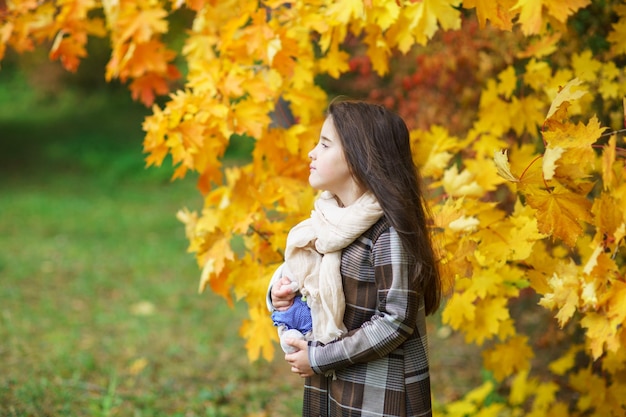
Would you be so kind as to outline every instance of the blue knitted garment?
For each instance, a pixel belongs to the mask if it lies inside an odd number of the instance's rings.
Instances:
[[[305,334],[312,329],[312,320],[310,308],[308,306],[301,296],[296,296],[292,305],[287,311],[274,311],[271,316],[275,326],[285,325],[289,329],[296,329]]]

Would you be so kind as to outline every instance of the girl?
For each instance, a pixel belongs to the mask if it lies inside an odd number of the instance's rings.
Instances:
[[[287,244],[286,263],[294,252],[302,257],[296,266],[306,259],[309,266],[303,277],[294,271],[302,288],[313,286],[307,297],[313,318],[313,341],[287,339],[287,343],[297,350],[284,356],[292,371],[305,378],[303,416],[432,416],[425,316],[437,310],[441,296],[441,283],[429,236],[425,206],[411,152],[408,128],[399,116],[381,106],[355,101],[340,101],[331,103],[317,146],[308,154],[311,160],[309,182],[313,188],[324,191],[316,202],[311,218],[303,222],[310,239],[309,246]],[[289,277],[281,277],[271,284],[269,302],[274,310],[284,311],[292,305],[295,295]],[[327,334],[325,328],[332,328],[336,333]]]

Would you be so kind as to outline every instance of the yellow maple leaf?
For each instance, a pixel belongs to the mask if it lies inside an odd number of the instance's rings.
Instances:
[[[512,248],[506,244],[506,237],[504,231],[499,229],[499,225],[492,225],[487,228],[480,228],[474,233],[472,237],[480,240],[480,244],[475,251],[474,256],[475,259],[478,264],[484,267],[491,264],[500,265],[508,259],[511,253]]]
[[[502,343],[497,344],[493,348],[487,349],[482,352],[484,363],[486,368],[492,371],[495,379],[500,381],[516,372],[527,371],[530,366],[530,360],[534,357],[534,353],[532,349],[529,345],[527,336],[515,336]]]
[[[571,318],[578,307],[580,299],[579,293],[580,291],[580,282],[577,275],[578,271],[574,268],[569,268],[569,270],[556,271],[548,281],[550,292],[546,293],[539,302],[539,304],[550,309],[559,309],[556,318],[562,328]]]
[[[516,184],[519,191],[523,194],[525,193],[527,189],[534,187],[541,187],[545,186],[542,170],[542,165],[536,162],[541,158],[537,156],[535,147],[530,144],[525,144],[520,147],[511,149],[511,156],[509,160],[512,172],[519,173],[518,176],[519,182]]]
[[[581,350],[581,346],[575,345],[569,348],[565,354],[559,358],[549,363],[548,367],[553,374],[561,376],[573,368],[575,364],[576,356]]]
[[[577,78],[574,78],[561,88],[554,99],[546,116],[545,119],[550,119],[558,109],[564,102],[576,100],[586,94],[586,91],[582,90],[576,90],[576,87],[582,84],[581,80]]]
[[[466,325],[464,329],[466,341],[475,343],[482,346],[483,342],[492,338],[498,334],[502,323],[507,321],[510,317],[509,311],[507,305],[508,299],[504,297],[494,296],[489,296],[484,299],[479,299],[475,301],[476,310],[481,314],[476,314],[473,322]]]
[[[501,71],[497,76],[498,81],[499,81],[497,89],[498,93],[505,97],[506,99],[510,99],[512,94],[517,88],[517,76],[515,72],[515,68],[512,66],[508,66],[505,70]]]
[[[474,174],[474,179],[484,193],[496,190],[499,185],[505,182],[505,181],[498,173],[497,167],[492,163],[491,158],[477,156],[474,158],[465,160],[464,162],[466,169]]]
[[[227,97],[238,98],[244,94],[244,86],[246,81],[246,77],[242,68],[235,66],[227,71],[225,76],[219,84],[219,88],[223,93]]]
[[[572,57],[572,67],[574,71],[575,76],[582,81],[592,81],[596,79],[600,70],[602,66],[601,62],[593,58],[593,54],[589,49],[578,54],[574,54]]]
[[[498,84],[492,79],[487,81],[487,85],[483,90],[480,98],[479,109],[479,118],[474,127],[481,132],[490,132],[494,135],[501,135],[510,129],[512,123],[511,116],[513,114],[510,103],[501,98],[498,92]],[[497,112],[493,111],[494,107],[501,110]],[[489,150],[494,151],[493,148]]]
[[[459,400],[455,401],[445,404],[446,415],[451,416],[457,417],[470,416],[475,415],[476,411],[477,413],[478,406],[462,398]]]
[[[255,138],[259,138],[263,135],[263,131],[268,127],[271,121],[269,114],[271,109],[271,104],[267,102],[261,103],[247,99],[239,102],[233,105],[233,129],[235,133],[248,135]]]
[[[538,229],[542,233],[563,240],[564,243],[571,247],[575,245],[577,239],[583,232],[583,228],[580,222],[591,222],[592,218],[590,213],[591,205],[590,201],[582,195],[574,193],[558,185],[551,190],[542,189],[538,187],[529,187],[525,192],[528,204],[532,207],[537,210]]]
[[[521,370],[512,378],[511,387],[509,395],[509,402],[514,405],[521,405],[535,392],[538,382],[535,378],[528,378],[530,369],[526,368]]]
[[[430,15],[434,16],[443,30],[451,30],[460,28],[461,24],[461,13],[458,9],[461,3],[461,0],[424,0],[425,13],[424,18],[431,21]],[[438,29],[426,26],[424,32],[429,40]],[[415,38],[420,42],[419,35]]]
[[[473,294],[466,292],[461,293],[455,292],[447,302],[444,310],[442,314],[442,318],[443,322],[450,325],[454,329],[461,329],[465,323],[470,322],[474,320],[476,307],[474,303],[475,298]]]
[[[556,264],[551,256],[546,256],[546,253],[549,253],[545,241],[538,241],[533,247],[530,256],[527,257],[525,261],[528,265],[534,266],[526,272],[531,288],[539,295],[544,295],[551,292],[551,288],[549,284],[549,280],[555,272],[558,264]],[[553,306],[544,306],[548,308],[553,308]]]
[[[397,18],[396,23],[386,30],[384,34],[387,41],[390,46],[395,46],[400,51],[405,54],[411,49],[415,43],[415,38],[409,29],[412,23],[412,6],[410,5],[402,11]]]
[[[490,21],[493,26],[503,30],[511,30],[513,25],[512,21],[515,14],[511,10],[516,0],[463,0],[463,7],[468,9],[472,8],[476,8],[477,17],[481,28],[485,27],[487,21]]]
[[[527,66],[527,70],[523,77],[530,78],[533,71],[529,71],[530,68],[537,65],[538,63],[536,59],[550,55],[557,50],[559,41],[561,40],[562,35],[559,33],[555,33],[548,36],[544,35],[538,38],[531,39],[527,47],[522,51],[517,54],[517,57],[523,59],[528,58],[532,58]],[[543,66],[547,63],[543,62],[539,65]]]
[[[591,3],[591,0],[545,0],[545,5],[548,13],[560,22],[564,22],[572,15],[578,11],[578,10],[587,6]]]
[[[214,274],[221,274],[225,267],[227,262],[234,260],[234,253],[231,246],[231,242],[232,234],[224,232],[222,232],[219,237],[210,243],[210,249],[206,252],[206,256],[210,259],[214,261],[212,270]]]
[[[608,35],[607,38],[611,45],[611,53],[615,56],[626,54],[626,6],[622,5],[615,8],[619,16],[619,20],[611,25],[611,30]]]
[[[396,2],[377,2],[372,4],[370,13],[373,17],[373,20],[384,32],[396,22],[400,14],[401,10],[400,3]]]
[[[424,46],[430,40],[440,27],[445,30],[452,29],[458,29],[461,24],[460,11],[456,8],[461,4],[461,0],[423,0],[418,2],[411,2],[403,6],[402,12],[396,24],[391,28],[394,44],[398,44],[401,51],[407,51],[414,41]]]
[[[566,150],[558,146],[548,147],[544,151],[542,167],[543,175],[546,180],[551,180],[555,174],[556,168],[556,163],[560,158],[565,151]]]
[[[541,411],[546,412],[554,403],[556,399],[556,395],[561,387],[558,384],[552,381],[547,382],[543,382],[539,383],[536,389],[535,394],[535,399],[533,403],[533,412]]]
[[[607,297],[606,303],[607,309],[606,315],[610,319],[612,324],[621,331],[623,331],[623,324],[626,318],[626,311],[624,308],[626,301],[626,284],[620,281],[614,280],[611,285],[605,296]]]
[[[605,372],[610,372],[616,374],[626,369],[626,349],[623,348],[623,342],[621,348],[614,352],[608,351],[602,361],[602,367]]]
[[[597,234],[606,238],[607,239],[613,238],[617,243],[619,239],[616,235],[616,233],[624,222],[624,215],[623,203],[621,208],[619,202],[614,195],[609,192],[603,192],[594,200],[592,210],[594,217],[594,222],[597,228]]]
[[[506,110],[510,115],[511,126],[518,135],[521,135],[526,132],[533,134],[541,124],[543,120],[543,112],[545,108],[545,102],[534,96],[530,96],[521,98],[513,97]]]
[[[450,135],[448,131],[443,127],[439,126],[432,126],[429,131],[415,130],[411,131],[411,141],[413,147],[423,151],[414,153],[414,160],[416,165],[420,167],[420,171],[423,177],[427,177],[440,178],[450,161],[454,157],[454,152],[460,150],[464,145],[460,139]]]
[[[565,149],[580,149],[591,150],[591,145],[595,143],[607,128],[602,127],[598,119],[594,115],[586,125],[580,121],[578,124],[567,123],[563,124],[557,124],[553,130],[544,132],[544,138],[549,146],[559,146]],[[576,155],[582,158],[590,158],[590,155]],[[586,162],[582,159],[575,162]]]
[[[524,83],[536,90],[541,90],[553,83],[553,76],[551,67],[545,61],[532,57],[525,66],[525,71],[522,77]]]
[[[254,362],[262,356],[265,360],[270,361],[274,358],[275,347],[272,342],[276,339],[276,332],[272,322],[269,318],[267,309],[264,298],[261,302],[253,303],[249,303],[248,309],[249,319],[244,320],[240,329],[239,333],[246,341],[246,351],[250,362]]]
[[[499,175],[506,180],[512,182],[519,182],[519,179],[511,172],[510,165],[508,159],[508,150],[494,151],[494,163],[495,163],[498,175]]]
[[[476,180],[476,175],[468,170],[465,170],[460,173],[456,165],[454,165],[445,171],[441,182],[447,194],[454,197],[469,196],[480,196],[484,193],[484,189],[480,186]]]
[[[616,135],[612,135],[609,139],[608,143],[603,147],[602,158],[602,175],[603,189],[608,190],[612,188],[614,183],[615,175],[613,167],[614,163],[616,159]],[[626,124],[626,97],[624,100],[624,119]]]
[[[371,25],[367,27],[366,34],[364,38],[364,42],[367,46],[367,54],[369,57],[372,65],[372,69],[380,76],[386,75],[389,70],[389,66],[388,59],[391,54],[391,50],[387,42],[383,36],[380,28],[376,26]]]
[[[579,367],[573,375],[571,375],[568,381],[574,390],[581,394],[577,405],[579,410],[583,411],[583,412],[595,406],[594,403],[593,397],[597,397],[597,400],[606,399],[606,386],[607,382],[604,377],[594,372],[593,367]]]
[[[619,345],[617,329],[610,319],[602,314],[592,312],[588,312],[581,320],[581,326],[586,329],[585,335],[586,335],[588,345],[593,359],[596,360],[604,353],[606,347],[610,346],[611,350],[615,350]]]
[[[500,291],[500,287],[506,278],[499,269],[495,267],[489,268],[485,268],[475,271],[471,281],[471,286],[466,290],[473,294],[477,298],[485,299],[489,295],[498,295]]]
[[[475,388],[468,392],[465,398],[468,401],[474,404],[483,404],[487,398],[493,391],[495,387],[492,381],[485,381],[479,386]]]
[[[278,263],[273,264],[270,260],[261,264],[253,259],[253,255],[249,253],[245,253],[245,255],[237,260],[239,267],[231,272],[231,276],[233,281],[233,288],[234,294],[238,300],[242,299],[257,300],[264,300],[266,295],[267,285],[260,285],[260,283],[269,284],[270,279],[273,272],[278,265]]]
[[[608,100],[618,100],[622,93],[622,87],[620,79],[621,70],[612,62],[610,62],[602,65],[601,73],[595,81],[599,81],[598,91],[602,97]]]
[[[326,13],[331,24],[336,25],[338,24],[345,25],[349,24],[352,19],[358,20],[364,18],[365,12],[364,2],[360,0],[340,0],[331,3],[329,7],[327,8]]]
[[[538,34],[543,31],[544,20],[543,16],[544,6],[547,13],[560,22],[565,22],[567,18],[581,8],[587,6],[591,0],[518,0],[512,10],[519,10],[519,21],[522,27],[522,31],[526,36],[531,35]]]
[[[518,0],[516,4],[513,6],[512,10],[519,10],[519,21],[521,25],[523,34],[528,35],[538,34],[541,30],[541,27],[543,22],[542,13],[543,0]]]
[[[339,49],[339,45],[335,42],[332,42],[327,54],[322,57],[317,62],[321,71],[327,73],[334,78],[339,78],[341,74],[346,72],[350,69],[348,62],[350,55],[346,52]]]
[[[477,218],[472,216],[470,217],[463,215],[448,223],[447,226],[450,230],[455,231],[462,231],[467,232],[475,230],[479,226],[480,222]]]
[[[546,235],[539,232],[537,222],[534,211],[530,207],[522,205],[520,201],[517,200],[512,214],[508,219],[511,225],[508,235],[511,249],[510,259],[523,260],[527,259],[531,254],[534,246],[539,240],[544,239]]]
[[[462,197],[457,199],[447,198],[444,202],[433,207],[433,220],[435,227],[445,230],[450,223],[464,216],[465,212],[463,208],[463,204],[464,198]]]

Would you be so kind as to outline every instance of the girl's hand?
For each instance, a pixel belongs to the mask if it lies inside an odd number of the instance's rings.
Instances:
[[[273,285],[270,293],[273,307],[279,311],[285,311],[293,304],[293,300],[296,295],[291,284],[291,280],[287,277],[283,277]]]
[[[315,375],[310,365],[308,355],[308,341],[297,339],[287,339],[286,341],[288,345],[292,346],[298,350],[293,353],[287,354],[285,355],[285,359],[291,366],[291,371],[297,374],[301,377],[309,377]]]

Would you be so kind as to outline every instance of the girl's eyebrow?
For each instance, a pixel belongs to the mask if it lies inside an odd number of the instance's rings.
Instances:
[[[326,141],[331,142],[333,141],[329,138],[325,136],[320,136],[320,140],[322,141]]]

